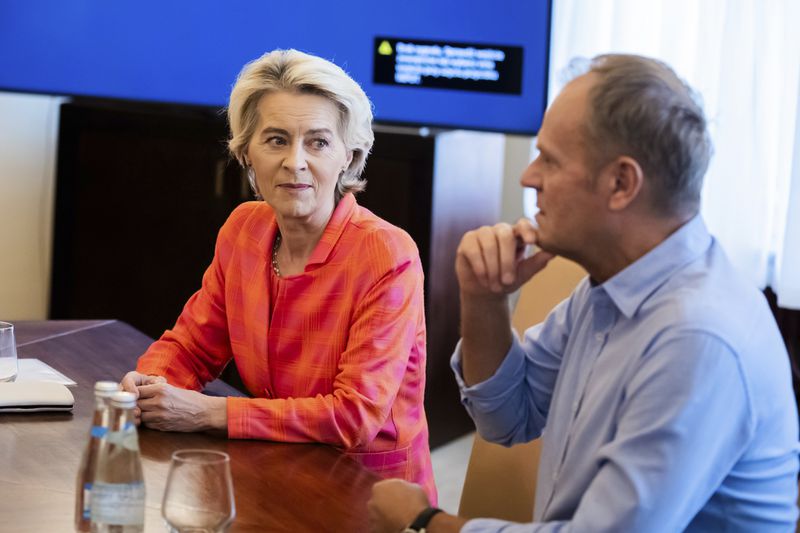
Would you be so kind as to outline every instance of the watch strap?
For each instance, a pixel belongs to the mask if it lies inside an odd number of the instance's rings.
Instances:
[[[428,507],[422,511],[408,527],[407,529],[416,532],[420,532],[424,530],[424,529],[435,515],[443,510],[435,507]]]

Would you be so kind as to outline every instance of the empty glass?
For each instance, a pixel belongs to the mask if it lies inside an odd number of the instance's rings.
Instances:
[[[14,334],[14,329],[12,324],[4,322],[0,322],[0,382],[9,382],[15,380],[18,372],[16,345]]]
[[[218,533],[226,531],[235,518],[235,506],[230,469],[230,459],[226,453],[209,450],[190,450],[178,450],[173,454],[162,504],[162,515],[172,533]]]

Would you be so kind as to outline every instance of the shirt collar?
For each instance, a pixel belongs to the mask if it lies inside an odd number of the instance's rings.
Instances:
[[[696,215],[653,249],[601,285],[616,306],[627,318],[631,318],[649,296],[678,270],[704,253],[711,244],[712,239],[700,215]]]
[[[346,193],[338,203],[333,212],[319,241],[313,251],[306,266],[306,271],[311,265],[321,264],[326,262],[335,245],[338,241],[355,210],[356,205],[355,196],[351,193]]]

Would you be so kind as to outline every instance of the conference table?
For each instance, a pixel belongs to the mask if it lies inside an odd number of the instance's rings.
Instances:
[[[76,400],[72,413],[46,413],[0,414],[0,531],[42,533],[73,531],[76,477],[81,455],[87,441],[93,406],[93,384],[99,380],[118,380],[135,366],[136,359],[153,340],[121,321],[61,321],[15,322],[19,358],[38,358],[78,383],[70,388]],[[230,455],[237,516],[229,531],[356,532],[368,530],[366,503],[378,476],[334,448],[320,444],[291,444],[249,440],[233,440],[205,433],[173,433],[140,428],[139,435],[146,489],[145,532],[167,531],[161,515],[161,503],[172,453],[178,449],[195,448],[220,450]],[[220,380],[207,386],[206,393],[216,395],[242,395]]]

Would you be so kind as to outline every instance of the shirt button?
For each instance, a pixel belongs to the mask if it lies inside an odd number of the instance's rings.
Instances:
[[[600,333],[597,333],[595,336],[596,340],[599,341],[603,341],[604,339],[604,334]]]

